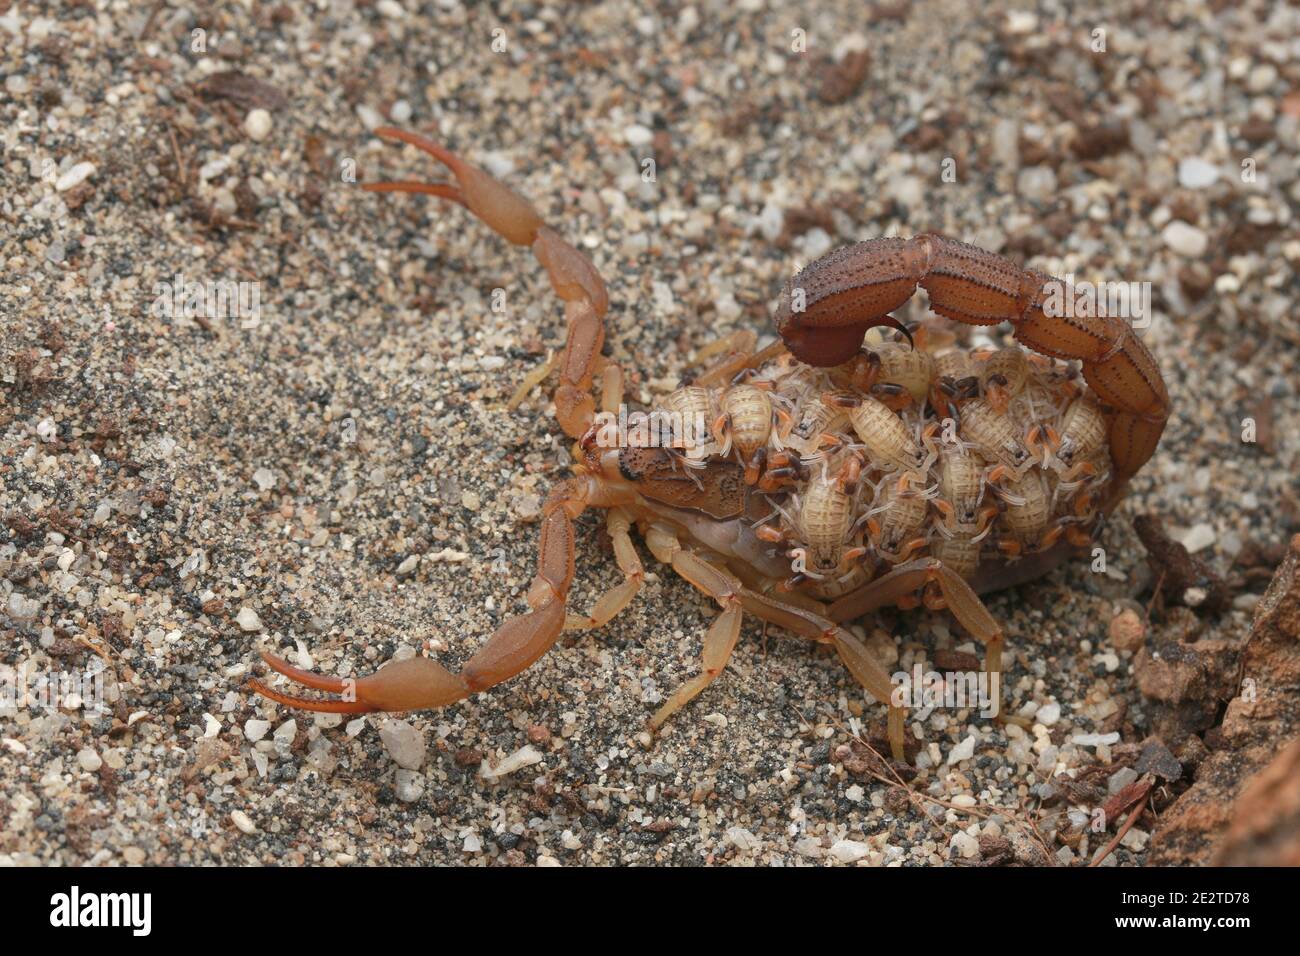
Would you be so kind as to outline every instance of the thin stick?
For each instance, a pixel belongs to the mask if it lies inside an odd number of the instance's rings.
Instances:
[[[1102,860],[1111,855],[1130,829],[1138,819],[1142,811],[1147,809],[1147,800],[1143,800],[1128,814],[1128,818],[1110,843],[1106,844],[1106,848],[1101,852],[1101,856],[1093,857],[1092,863],[1087,866],[1100,866]],[[1150,790],[1144,796],[1151,796]]]

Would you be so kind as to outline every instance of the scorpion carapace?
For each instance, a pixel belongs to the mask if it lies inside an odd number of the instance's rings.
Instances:
[[[511,404],[556,371],[555,413],[561,428],[575,440],[573,477],[553,488],[542,509],[538,570],[526,594],[529,611],[506,620],[456,674],[427,657],[398,660],[357,681],[305,672],[266,652],[268,665],[302,686],[339,695],[329,699],[288,694],[253,679],[255,691],[288,707],[333,712],[401,711],[445,706],[515,676],[544,653],[563,631],[602,627],[633,601],[646,576],[631,534],[635,527],[651,553],[720,606],[703,639],[700,672],[671,695],[648,721],[655,730],[724,671],[747,615],[833,647],[850,672],[887,710],[888,739],[896,759],[904,756],[904,712],[888,673],[846,624],[885,606],[945,608],[986,648],[985,670],[1000,677],[1003,633],[977,594],[1031,580],[1091,541],[1128,480],[1152,454],[1168,413],[1168,394],[1152,357],[1122,319],[1055,317],[1043,309],[1052,278],[1021,270],[999,256],[938,236],[872,240],[827,255],[801,270],[783,292],[776,317],[782,338],[759,350],[755,334],[741,331],[700,351],[715,362],[695,379],[654,404],[675,425],[664,444],[609,428],[623,401],[623,371],[601,353],[608,296],[592,262],[548,227],[524,199],[440,146],[414,134],[384,128],[377,135],[411,144],[448,165],[457,183],[377,182],[366,189],[422,193],[458,202],[514,244],[531,246],[565,307],[569,335],[562,356],[527,379]],[[565,609],[575,570],[575,517],[588,508],[602,508],[622,579],[582,615]],[[890,314],[921,285],[935,313],[972,325],[1010,322],[1020,346],[968,350],[930,320],[895,338],[875,327],[900,325]]]

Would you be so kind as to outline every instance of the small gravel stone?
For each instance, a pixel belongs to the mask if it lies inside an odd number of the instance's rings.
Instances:
[[[84,748],[78,752],[77,757],[78,762],[82,769],[89,772],[95,772],[99,770],[103,763],[102,759],[98,753],[93,749],[89,748]]]
[[[264,738],[271,726],[270,722],[262,719],[253,718],[246,721],[244,725],[244,735],[247,740],[251,742],[256,742]]]
[[[55,186],[57,192],[66,192],[81,184],[97,172],[97,168],[95,164],[87,161],[83,161],[72,166],[57,179]]]
[[[950,845],[956,848],[963,859],[976,859],[980,854],[979,842],[977,838],[963,831],[959,831],[952,838]]]
[[[1180,220],[1174,220],[1166,225],[1162,231],[1162,238],[1167,247],[1179,255],[1189,258],[1200,258],[1208,249],[1208,237],[1201,229]]]
[[[424,737],[415,727],[405,720],[389,719],[382,724],[379,730],[380,739],[396,763],[401,767],[411,770],[418,770],[423,764],[426,757],[426,747]]]
[[[649,145],[653,142],[654,134],[649,128],[637,124],[633,124],[626,127],[623,132],[624,138],[628,145],[635,147],[644,147]]]
[[[243,632],[253,632],[260,631],[263,626],[257,613],[252,608],[242,607],[236,617],[236,622]]]
[[[851,864],[868,856],[872,849],[867,843],[845,839],[834,842],[829,851],[829,855],[838,862],[845,864]]]
[[[753,852],[761,847],[761,841],[748,829],[741,827],[732,827],[726,830],[725,837],[728,843],[743,852]]]
[[[964,760],[969,760],[974,754],[976,739],[973,734],[965,738],[950,751],[948,760],[948,764],[954,765]]]
[[[250,111],[244,119],[244,130],[251,139],[258,142],[265,140],[271,134],[273,123],[271,115],[266,109],[257,108]]]
[[[231,820],[240,831],[249,835],[256,833],[258,829],[249,816],[244,811],[236,809],[230,813]]]
[[[1186,547],[1190,553],[1196,553],[1213,545],[1217,539],[1217,533],[1212,525],[1205,523],[1198,523],[1181,534],[1175,533],[1172,536]]]
[[[1206,161],[1197,157],[1189,157],[1180,161],[1178,168],[1179,183],[1185,188],[1200,189],[1213,185],[1219,179],[1219,172],[1217,167]]]
[[[1118,770],[1108,778],[1107,786],[1109,794],[1115,794],[1122,790],[1123,788],[1139,779],[1139,775],[1132,767],[1123,767]]]
[[[415,771],[407,769],[399,769],[395,772],[394,785],[394,791],[399,800],[409,803],[419,799],[423,793],[425,785],[424,777]]]
[[[543,754],[531,745],[527,745],[505,758],[494,767],[490,766],[485,759],[480,768],[480,774],[487,779],[495,779],[505,776],[525,767],[541,762]]]

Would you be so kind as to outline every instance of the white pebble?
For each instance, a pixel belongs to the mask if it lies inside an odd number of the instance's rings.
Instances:
[[[949,754],[948,762],[951,766],[960,762],[960,761],[969,759],[973,756],[976,739],[974,735],[969,735],[951,750]]]
[[[1181,220],[1173,220],[1164,227],[1161,234],[1165,245],[1179,255],[1190,258],[1197,258],[1203,255],[1208,247],[1208,237],[1204,231]]]
[[[751,852],[761,847],[761,841],[748,829],[741,827],[731,827],[725,832],[725,840],[742,852]]]
[[[253,609],[246,607],[242,607],[236,617],[236,622],[243,632],[255,632],[261,630],[262,624],[258,615]]]
[[[380,113],[372,107],[365,104],[358,104],[356,110],[358,117],[367,130],[372,130],[384,124],[384,119]]]
[[[253,718],[246,721],[244,727],[244,735],[247,740],[251,742],[256,742],[262,739],[270,729],[270,722],[266,720]]]
[[[1037,712],[1036,716],[1036,720],[1040,723],[1046,726],[1052,726],[1059,720],[1061,713],[1061,709],[1060,704],[1054,701],[1043,705]]]
[[[1116,732],[1105,734],[1081,734],[1075,735],[1071,738],[1071,742],[1080,746],[1092,746],[1094,747],[1118,743],[1120,739],[1120,734]]]
[[[1213,526],[1207,523],[1198,523],[1181,534],[1174,533],[1173,537],[1181,543],[1190,553],[1196,553],[1214,544],[1217,539],[1217,534]]]
[[[784,212],[781,207],[769,201],[762,209],[757,219],[759,231],[765,240],[772,242],[776,241],[781,235],[784,229]]]
[[[265,467],[260,467],[252,474],[252,479],[259,489],[265,491],[272,489],[276,483],[276,478],[273,472],[269,469]]]
[[[980,852],[978,840],[964,831],[960,831],[951,838],[950,845],[956,848],[963,859],[973,859],[979,856]]]
[[[273,737],[277,744],[287,747],[293,743],[297,733],[297,727],[296,720],[291,718],[278,727],[274,732]]]
[[[818,839],[810,837],[805,837],[798,840],[794,845],[795,851],[800,855],[810,859],[819,859],[824,855],[825,851]]]
[[[1219,179],[1219,171],[1216,166],[1198,157],[1188,157],[1181,160],[1178,167],[1178,176],[1180,184],[1185,188],[1200,189],[1213,185]]]
[[[88,772],[97,772],[101,767],[103,762],[101,757],[94,749],[88,748],[84,748],[78,752],[77,757],[78,762],[82,769]]]
[[[480,766],[480,775],[490,780],[505,776],[525,767],[538,763],[543,759],[543,755],[532,745],[528,745],[503,759],[495,768],[489,766],[485,759]]]
[[[829,855],[840,863],[850,864],[862,859],[870,853],[871,849],[869,845],[863,842],[843,839],[834,842],[829,851]]]
[[[65,192],[82,183],[97,171],[97,167],[92,162],[82,162],[74,165],[59,177],[55,185],[57,192]]]
[[[400,767],[410,770],[418,770],[422,765],[426,756],[426,747],[424,737],[415,727],[405,720],[390,719],[384,722],[379,731],[380,738],[389,753]]]
[[[233,810],[230,815],[231,820],[241,832],[250,835],[257,832],[257,827],[243,810]]]
[[[406,802],[413,802],[419,798],[424,789],[424,779],[422,775],[409,769],[398,769],[395,775],[395,792],[399,800]]]
[[[1055,173],[1050,167],[1042,166],[1032,166],[1021,170],[1017,178],[1017,192],[1025,198],[1031,200],[1044,201],[1052,197],[1057,192],[1057,177]]]
[[[250,111],[247,115],[244,122],[244,130],[252,140],[260,142],[268,137],[272,129],[273,122],[270,113],[264,109],[258,108]]]
[[[18,621],[34,619],[40,608],[40,602],[34,599],[30,599],[15,591],[9,595],[8,610],[11,617]]]
[[[834,240],[822,228],[813,228],[807,232],[803,238],[803,253],[810,260],[819,258],[831,249]]]
[[[637,124],[633,124],[626,127],[623,131],[624,138],[628,145],[635,147],[641,147],[648,146],[653,140],[653,132],[648,128],[642,125]]]

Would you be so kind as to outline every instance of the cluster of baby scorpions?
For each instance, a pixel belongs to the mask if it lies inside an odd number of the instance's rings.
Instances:
[[[566,309],[568,344],[556,363],[527,378],[522,393],[558,370],[554,404],[559,425],[574,441],[574,476],[552,489],[543,508],[538,572],[527,592],[528,612],[507,619],[456,673],[423,656],[392,663],[357,681],[303,671],[266,652],[267,665],[301,685],[339,695],[333,698],[298,696],[253,679],[256,692],[289,707],[332,712],[400,711],[445,706],[511,678],[546,653],[564,630],[603,627],[636,597],[646,576],[631,534],[635,527],[651,553],[720,606],[704,636],[700,672],[672,694],[649,720],[656,729],[723,672],[747,615],[833,647],[852,675],[887,709],[887,735],[896,760],[904,757],[904,714],[889,674],[845,624],[886,606],[944,608],[985,648],[985,671],[1000,676],[1003,632],[978,595],[1032,580],[1092,543],[1099,525],[1156,447],[1169,413],[1168,395],[1154,358],[1122,317],[1055,316],[1045,303],[1061,280],[1019,268],[1003,257],[937,235],[869,240],[835,251],[805,266],[783,290],[776,316],[780,339],[759,350],[754,332],[740,332],[703,350],[715,364],[658,403],[653,411],[704,424],[667,443],[607,440],[607,425],[623,401],[623,371],[601,354],[608,295],[592,262],[543,223],[525,199],[442,147],[418,135],[386,128],[376,134],[412,145],[448,165],[457,183],[385,182],[365,186],[372,191],[425,193],[461,204],[512,243],[531,246]],[[582,615],[566,610],[576,552],[573,519],[588,508],[603,508],[622,580]],[[1010,324],[1018,345],[969,351],[933,321],[904,328],[892,314],[922,287],[935,314],[969,325]]]

